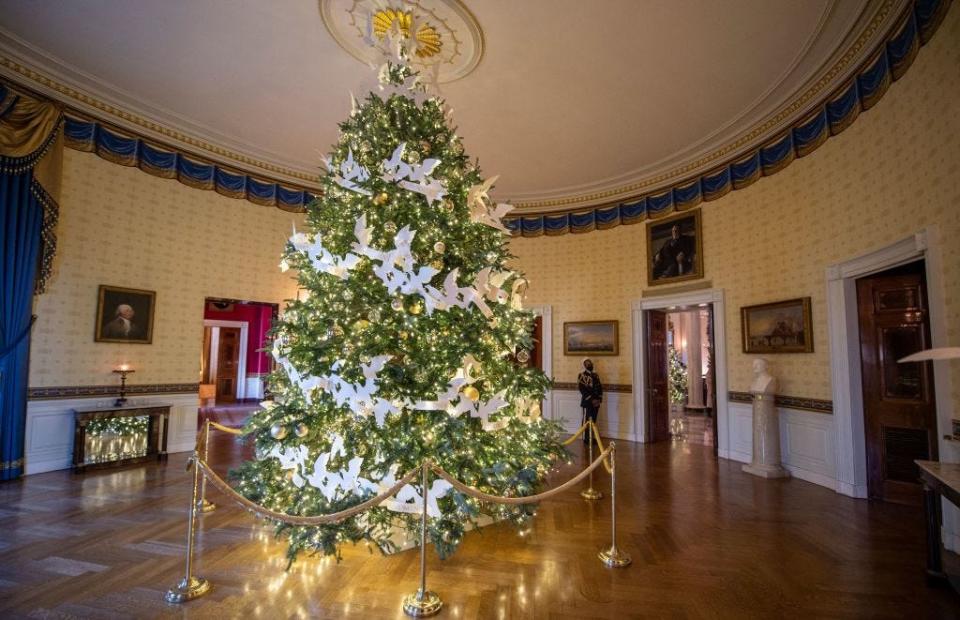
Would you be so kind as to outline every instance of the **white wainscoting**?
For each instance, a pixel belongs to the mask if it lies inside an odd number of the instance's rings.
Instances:
[[[836,437],[832,415],[779,407],[782,462],[794,477],[837,490]],[[730,402],[730,448],[720,452],[719,456],[746,463],[752,460],[752,406],[746,403]]]
[[[598,417],[598,426],[603,436],[622,440],[639,441],[634,424],[633,417],[632,394],[621,392],[606,392],[603,396],[603,400]],[[580,391],[552,389],[552,405],[549,417],[554,420],[562,423],[564,428],[571,433],[576,431],[581,425],[582,410],[580,406]]]
[[[258,376],[246,376],[245,397],[247,399],[262,399],[264,395],[264,377]]]
[[[93,398],[78,398],[28,401],[25,435],[25,471],[26,475],[71,468],[72,464],[74,433],[74,423],[72,409],[80,407],[106,407],[112,404],[113,398],[97,397]],[[198,398],[196,394],[176,394],[172,395],[154,395],[129,398],[130,404],[171,404],[170,426],[168,433],[168,452],[173,453],[194,450],[198,420]]]

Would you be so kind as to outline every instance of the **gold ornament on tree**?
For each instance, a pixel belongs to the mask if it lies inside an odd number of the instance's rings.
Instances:
[[[295,433],[297,437],[302,438],[306,436],[309,432],[309,428],[306,424],[301,422],[297,425],[295,429]]]
[[[446,247],[444,241],[437,241],[433,246],[434,253],[435,252],[442,255],[445,251]]]
[[[389,200],[389,196],[386,192],[382,192],[374,197],[373,201],[375,205],[382,206]]]
[[[462,390],[463,395],[467,397],[470,401],[477,402],[480,398],[480,394],[479,390],[471,385],[469,385]]]
[[[283,440],[287,436],[288,432],[285,426],[278,423],[276,423],[271,426],[270,431],[270,435],[275,439],[279,440]]]

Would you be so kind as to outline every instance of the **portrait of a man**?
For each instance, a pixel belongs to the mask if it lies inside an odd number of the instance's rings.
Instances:
[[[698,278],[703,276],[701,251],[700,212],[696,211],[653,222],[647,226],[648,256],[648,284],[653,285]]]
[[[152,291],[101,285],[99,290],[95,342],[113,342],[150,344],[152,340],[153,317],[156,293]]]

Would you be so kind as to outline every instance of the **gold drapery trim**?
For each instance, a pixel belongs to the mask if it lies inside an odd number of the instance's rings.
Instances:
[[[19,174],[32,169],[34,186],[30,189],[43,208],[43,219],[41,231],[40,267],[36,277],[34,293],[42,294],[53,271],[53,261],[56,251],[56,227],[59,215],[58,205],[62,178],[63,126],[63,115],[61,105],[51,100],[35,98],[15,88],[5,80],[6,95],[0,103],[0,172],[7,174]]]
[[[6,461],[0,462],[0,470],[5,470],[21,468],[24,463],[24,458],[20,458],[15,460],[10,461]]]

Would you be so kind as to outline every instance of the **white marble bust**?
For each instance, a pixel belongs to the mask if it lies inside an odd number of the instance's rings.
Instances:
[[[765,394],[772,395],[776,389],[776,378],[769,374],[767,361],[763,358],[759,358],[753,361],[754,378],[750,386],[750,392],[754,394]]]

